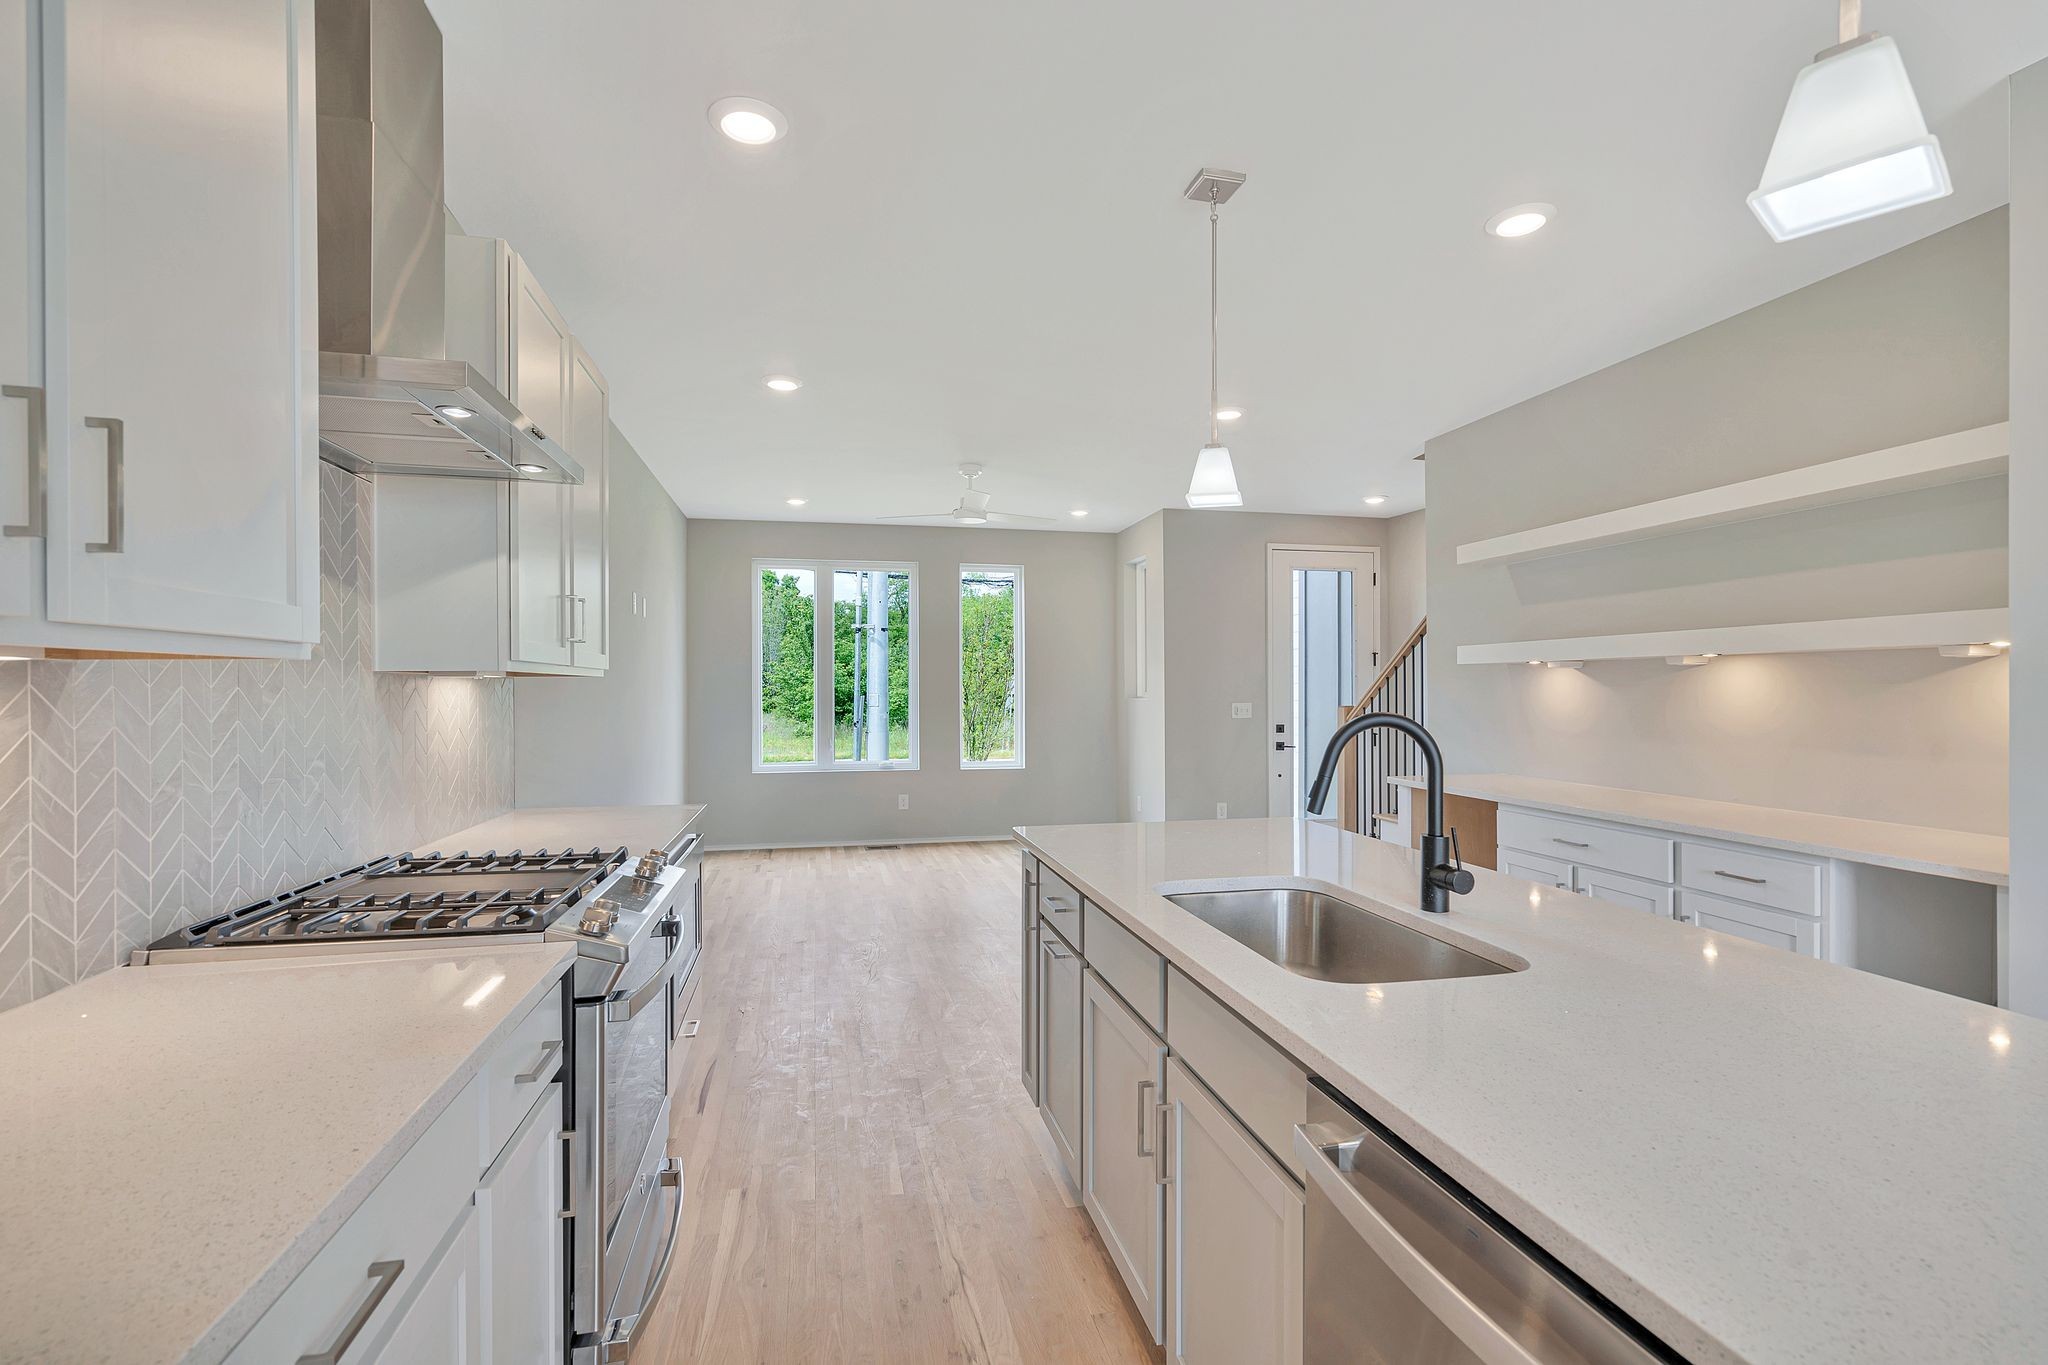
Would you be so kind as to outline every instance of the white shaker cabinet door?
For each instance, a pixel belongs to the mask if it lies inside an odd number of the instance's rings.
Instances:
[[[368,1358],[380,1365],[484,1365],[480,1316],[481,1273],[477,1210],[473,1204],[465,1206],[450,1237],[388,1333]]]
[[[576,666],[602,669],[608,666],[608,468],[609,392],[607,382],[581,344],[573,344],[570,360],[568,450],[584,469],[584,482],[566,489],[569,510],[573,661]]]
[[[512,661],[567,666],[573,657],[568,551],[568,490],[557,484],[514,483],[507,491],[511,501]],[[568,439],[570,362],[573,346],[569,330],[521,257],[514,254],[509,265],[509,396],[533,425],[560,443]]]
[[[0,520],[6,528],[0,539],[0,618],[31,618],[38,614],[38,569],[42,547],[46,396],[42,348],[41,178],[37,148],[40,138],[39,4],[34,0],[0,0],[0,191],[15,208],[0,211],[0,401]]]
[[[1041,1112],[1069,1178],[1079,1185],[1083,1174],[1080,1143],[1082,1114],[1081,1033],[1083,960],[1041,921],[1039,936],[1040,965],[1040,1060]]]
[[[1501,847],[1497,855],[1498,869],[1502,874],[1567,891],[1574,890],[1574,870],[1572,865],[1564,861]]]
[[[1163,1305],[1164,1201],[1158,1148],[1166,1047],[1092,970],[1086,975],[1083,1017],[1084,1133],[1083,1200],[1155,1343],[1159,1341]]]
[[[486,1337],[485,1357],[494,1365],[551,1365],[560,1359],[564,1328],[562,1316],[566,1292],[560,1212],[564,1206],[564,1152],[561,1137],[561,1089],[551,1086],[485,1175],[477,1195],[483,1274],[482,1318]]]
[[[1168,1305],[1166,1344],[1173,1365],[1299,1365],[1302,1359],[1304,1199],[1301,1190],[1176,1058],[1168,1066],[1168,1120],[1161,1138],[1167,1142],[1171,1179],[1167,1197]]]
[[[46,53],[44,103],[45,241],[51,463],[47,609],[53,620],[266,641],[313,642],[318,634],[317,311],[312,0],[50,0],[43,8]]]

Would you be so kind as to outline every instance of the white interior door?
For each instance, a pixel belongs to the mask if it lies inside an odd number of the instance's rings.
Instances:
[[[1363,548],[1269,547],[1268,580],[1268,723],[1264,738],[1269,766],[1269,815],[1289,817],[1306,814],[1305,795],[1341,709],[1354,703],[1379,661],[1377,551]],[[1333,800],[1322,818],[1335,819],[1337,803]]]

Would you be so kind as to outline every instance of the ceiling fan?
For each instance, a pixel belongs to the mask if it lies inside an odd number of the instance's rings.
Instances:
[[[928,521],[951,522],[962,526],[1044,524],[1055,524],[1054,518],[999,512],[990,509],[991,494],[976,487],[976,482],[983,472],[982,464],[969,462],[959,465],[959,472],[967,483],[958,503],[952,510],[936,513],[878,517],[882,521]]]

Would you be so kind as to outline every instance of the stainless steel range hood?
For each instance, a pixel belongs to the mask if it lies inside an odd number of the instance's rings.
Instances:
[[[393,473],[560,483],[582,483],[584,471],[551,434],[540,430],[473,365],[446,357],[445,235],[441,34],[422,0],[316,0],[321,457],[358,473]]]

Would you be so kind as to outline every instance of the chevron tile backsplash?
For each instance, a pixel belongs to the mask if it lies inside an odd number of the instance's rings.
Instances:
[[[513,701],[509,681],[376,675],[372,670],[370,484],[321,465],[322,639],[310,661],[38,661],[0,664],[0,1008],[19,1004],[125,960],[130,949],[209,912],[257,899],[380,854],[412,846],[507,810],[513,802]]]

